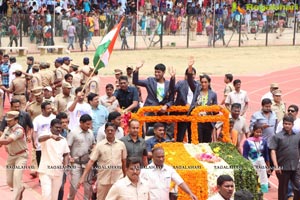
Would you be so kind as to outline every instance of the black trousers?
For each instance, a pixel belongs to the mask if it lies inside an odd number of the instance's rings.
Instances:
[[[271,158],[269,160],[270,164],[270,168],[271,172],[275,171],[272,169],[274,169],[274,165],[272,160],[271,157],[271,149],[268,149],[269,158]],[[272,175],[271,174],[267,174],[268,178]]]
[[[205,123],[198,123],[198,139],[199,143],[208,143],[212,142],[212,133],[213,127],[211,123],[209,122]]]
[[[39,150],[36,151],[36,158],[38,167],[39,166],[41,158],[41,151]]]
[[[189,122],[178,122],[177,125],[177,137],[176,141],[179,142],[183,142],[183,141],[186,131],[188,131],[188,143],[191,143],[191,123]]]
[[[292,170],[288,171],[281,171],[281,174],[276,173],[276,175],[278,179],[279,184],[278,191],[278,200],[286,200],[286,198],[288,191],[288,185],[289,181],[292,181],[293,184],[294,200],[299,200],[300,197],[299,192],[299,181],[297,173],[297,171],[293,171]]]

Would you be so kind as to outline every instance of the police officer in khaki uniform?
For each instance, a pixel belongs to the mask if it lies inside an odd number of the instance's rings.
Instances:
[[[2,86],[2,90],[9,93],[13,93],[13,98],[16,99],[20,100],[21,104],[21,110],[24,110],[26,105],[26,95],[25,97],[27,81],[25,77],[22,77],[22,71],[18,69],[15,72],[15,74],[16,78],[12,80],[12,83],[11,83],[9,88],[4,88],[6,87]]]
[[[115,74],[115,80],[116,78],[115,82],[115,86],[116,90],[119,89],[120,89],[119,82],[120,75],[121,77],[123,74],[122,70],[118,69],[116,69],[114,70]]]
[[[83,62],[84,66],[80,69],[80,71],[82,75],[82,84],[83,86],[86,82],[92,71],[91,72],[91,67],[89,65],[89,59],[88,57],[84,57]]]
[[[30,116],[31,120],[33,121],[34,118],[42,113],[41,109],[41,105],[43,101],[43,87],[37,87],[31,90],[31,92],[35,98],[35,100],[28,105],[26,110]],[[32,169],[30,174],[33,178],[37,177],[37,170],[38,168],[36,158],[36,152],[34,148],[32,150],[32,154],[31,158],[32,158],[31,162],[34,169]],[[31,138],[32,140],[33,142],[33,138]]]
[[[48,86],[52,86],[54,82],[54,72],[49,69],[48,66],[49,66],[48,63],[41,63],[40,66],[40,74],[42,78],[42,86],[44,87]]]
[[[62,93],[58,94],[54,99],[54,107],[57,112],[58,113],[63,112],[67,112],[67,104],[72,101],[74,101],[75,96],[71,94],[71,90],[72,88],[71,84],[67,82],[63,82],[62,85]]]
[[[54,72],[55,74],[54,88],[53,86],[54,90],[55,88],[54,94],[56,95],[60,93],[61,93],[61,86],[65,76],[65,75],[70,71],[62,66],[64,61],[62,58],[57,58],[55,61],[55,68],[56,68]]]
[[[65,70],[69,71],[69,69],[72,64],[71,63],[72,59],[69,57],[63,57],[63,63],[62,68]]]
[[[127,66],[126,71],[126,75],[128,79],[129,85],[130,86],[134,86],[133,83],[133,75],[132,77],[133,71],[133,67],[131,66]]]
[[[8,186],[12,187],[14,192],[13,197],[14,200],[22,200],[22,195],[25,189],[22,182],[23,168],[27,167],[26,166],[28,155],[27,150],[27,146],[25,138],[25,132],[23,128],[18,124],[18,118],[19,112],[15,111],[11,111],[6,113],[6,119],[8,125],[4,131],[4,132],[0,139],[0,146],[6,145],[8,154],[6,165],[6,172],[7,182]]]
[[[271,108],[273,112],[274,111],[277,117],[277,121],[280,122],[283,118],[286,113],[286,106],[284,102],[283,102],[281,97],[282,93],[281,90],[277,89],[272,92],[273,96],[272,104]]]
[[[30,83],[29,82],[29,87],[28,87],[30,90],[34,88],[42,86],[42,78],[40,73],[39,72],[40,69],[38,64],[34,64],[32,68],[32,72],[34,72],[30,75],[31,74],[24,74],[27,76],[31,76]]]
[[[83,80],[83,74],[78,70],[79,66],[75,65],[73,65],[70,67],[71,71],[70,69],[70,73],[72,76],[72,82],[68,82],[72,85],[73,88],[71,90],[71,94],[75,95],[75,89],[82,86]]]
[[[31,69],[32,73],[33,74],[23,72],[24,76],[25,75],[27,82],[27,92],[26,90],[27,98],[26,96],[28,102],[29,101],[32,99],[33,99],[31,92],[32,89],[38,87],[42,86],[42,78],[39,72],[40,68],[39,69],[39,64],[34,64]]]
[[[37,87],[31,90],[31,91],[35,98],[35,101],[32,102],[27,105],[27,109],[26,110],[29,114],[32,120],[41,113],[41,105],[43,101],[43,87]]]

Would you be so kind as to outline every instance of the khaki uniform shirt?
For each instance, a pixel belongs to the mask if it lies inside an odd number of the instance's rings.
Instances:
[[[71,65],[70,63],[70,66],[69,66],[65,64],[64,64],[61,66],[60,67],[64,72],[65,74],[69,73],[69,70]]]
[[[12,79],[12,84],[10,85],[10,89],[13,93],[15,95],[25,95],[26,87],[27,80],[25,78],[21,77],[16,77],[13,81]]]
[[[67,106],[68,102],[74,101],[75,96],[71,94],[69,96],[65,96],[65,95],[61,93],[62,94],[58,94],[54,99],[54,106],[58,113],[61,112],[67,112]]]
[[[133,77],[131,76],[127,76],[129,84],[129,86],[134,86],[133,81]]]
[[[19,152],[28,148],[27,147],[25,136],[25,132],[23,128],[23,127],[18,124],[17,124],[10,128],[8,126],[4,131],[3,136],[2,134],[1,139],[13,138],[13,142],[7,145],[7,150],[9,155],[13,156]]]
[[[54,80],[54,72],[49,69],[44,69],[40,71],[40,72],[42,79],[42,85],[43,87],[50,86],[53,84]]]
[[[35,101],[31,103],[27,108],[27,112],[29,113],[31,120],[32,120],[37,116],[41,114],[41,104],[37,102],[36,103]]]
[[[82,74],[82,78],[84,84],[87,80],[88,78],[89,77],[84,74],[84,73],[89,74],[90,70],[90,67],[88,65],[84,65],[82,68],[82,72],[83,71],[85,72],[83,73]]]
[[[55,74],[55,78],[57,79],[61,79],[63,82],[64,80],[65,75],[69,72],[64,68],[62,67],[58,67],[57,69],[56,67]],[[56,94],[62,93],[61,92],[61,87],[56,87]]]
[[[74,88],[75,89],[81,86],[82,76],[82,74],[81,73],[71,72],[72,77],[73,75],[72,85]]]
[[[35,73],[31,75],[33,76],[31,80],[30,89],[31,89],[42,86],[42,78],[40,73]]]
[[[126,159],[127,155],[127,151],[124,143],[121,141],[117,139],[112,143],[110,143],[105,139],[101,141],[97,143],[97,144],[94,148],[90,156],[90,159],[94,161],[98,161],[98,168],[99,166],[97,180],[99,184],[107,185],[109,184],[113,184],[118,180],[123,177],[122,164],[122,160]]]
[[[224,95],[228,96],[227,95],[231,92],[234,91],[234,87],[232,83],[227,83],[229,84],[226,84],[224,91]]]
[[[286,107],[284,103],[282,102],[281,102],[278,104],[273,101],[272,102],[272,108],[271,106],[272,111],[274,111],[277,117],[279,123],[281,121],[286,113],[285,110],[286,112]]]

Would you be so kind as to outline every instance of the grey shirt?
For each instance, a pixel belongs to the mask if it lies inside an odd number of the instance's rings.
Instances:
[[[270,141],[269,149],[277,151],[276,152],[277,161],[278,163],[278,167],[285,171],[290,170],[296,171],[298,166],[299,158],[300,137],[300,134],[295,134],[293,131],[291,135],[290,135],[284,130],[282,130],[282,131],[272,137]]]
[[[70,148],[70,153],[72,157],[76,159],[77,158],[82,156],[86,154],[89,154],[89,150],[90,150],[93,144],[95,144],[95,141],[93,133],[91,130],[85,131],[87,132],[83,131],[80,127],[78,127],[74,129],[67,135],[67,141]]]
[[[267,142],[268,146],[270,145],[270,141],[271,137],[275,134],[277,123],[277,118],[276,114],[272,111],[270,114],[269,118],[266,117],[262,111],[257,111],[251,116],[250,125],[250,130],[252,131],[254,124],[256,124],[261,125],[266,124],[270,126],[268,128],[264,128],[262,134],[263,140],[264,138]]]
[[[138,138],[136,142],[134,142],[131,138],[129,134],[128,135],[121,138],[120,140],[125,144],[127,152],[127,157],[134,157],[138,158],[142,161],[143,156],[147,156],[147,149],[145,140],[139,137]]]

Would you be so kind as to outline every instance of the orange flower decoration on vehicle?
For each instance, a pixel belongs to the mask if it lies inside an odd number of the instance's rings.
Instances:
[[[188,153],[185,148],[183,143],[160,143],[155,145],[155,147],[162,147],[165,152],[165,164],[169,165],[174,167],[174,168],[183,179],[190,188],[193,193],[197,196],[199,200],[206,200],[208,197],[208,187],[207,172],[204,166]],[[189,195],[179,188],[178,195],[178,200],[183,200],[190,199]],[[174,183],[171,183],[171,187],[174,187]]]
[[[140,108],[137,113],[131,115],[132,119],[138,119],[141,125],[146,122],[164,122],[168,123],[181,122],[191,122],[192,137],[191,139],[193,144],[198,144],[198,123],[212,122],[223,121],[223,134],[222,142],[231,142],[229,131],[229,114],[228,110],[224,107],[217,105],[212,106],[198,106],[192,111],[190,115],[165,115],[145,116],[145,113],[158,113],[162,106],[148,106]],[[187,106],[171,106],[166,112],[178,112],[187,113],[190,107]],[[174,138],[177,139],[177,127],[174,132]],[[139,135],[142,136],[142,126],[140,126]],[[202,116],[198,113],[207,113],[211,115],[206,115]],[[222,113],[217,115],[214,113]]]

